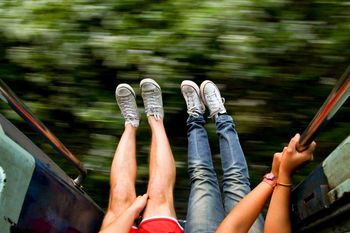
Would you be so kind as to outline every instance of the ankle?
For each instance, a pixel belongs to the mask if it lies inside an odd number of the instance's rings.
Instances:
[[[227,112],[223,112],[225,113],[218,113],[217,116],[228,115]]]
[[[162,125],[163,123],[163,117],[162,117],[158,119],[154,116],[152,115],[150,116],[148,116],[147,119],[149,124],[152,125]]]
[[[130,124],[126,124],[125,126],[125,130],[123,131],[128,132],[132,132],[136,133],[136,132],[138,128],[138,126],[133,126],[133,125],[129,123]]]

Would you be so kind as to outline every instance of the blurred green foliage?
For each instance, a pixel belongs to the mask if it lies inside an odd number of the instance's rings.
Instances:
[[[187,154],[186,135],[186,108],[179,87],[182,80],[189,79],[199,82],[210,79],[217,83],[225,99],[229,114],[233,115],[248,162],[253,186],[257,184],[270,165],[273,153],[281,150],[295,133],[303,131],[328,95],[336,81],[350,62],[350,1],[338,0],[321,0],[303,1],[281,0],[192,1],[176,0],[159,1],[139,0],[63,0],[59,1],[47,0],[32,1],[26,0],[1,0],[0,5],[0,76],[33,111],[83,162],[89,171],[89,178],[84,182],[87,191],[99,205],[106,208],[108,199],[109,169],[118,140],[122,133],[124,124],[114,99],[114,87],[121,82],[130,83],[139,95],[138,81],[146,77],[154,78],[162,87],[165,106],[165,123],[177,163],[176,206],[179,217],[185,216],[189,185],[186,167]],[[297,174],[296,180],[300,181],[332,150],[349,134],[348,114],[350,110],[348,101],[317,140],[318,148],[315,154],[315,161]],[[148,176],[149,129],[144,116],[137,139],[138,165],[137,193],[145,192]],[[45,151],[49,154],[71,174],[77,174],[65,163],[17,117],[2,103],[0,112],[13,121]],[[213,123],[209,120],[207,127],[215,163],[221,177],[218,141]],[[142,101],[138,95],[138,103],[142,112]]]

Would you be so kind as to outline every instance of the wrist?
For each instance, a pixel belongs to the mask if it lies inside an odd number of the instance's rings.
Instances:
[[[272,170],[268,173],[272,173],[275,177],[278,177],[278,172],[277,172],[273,170]]]
[[[263,181],[264,182],[268,184],[272,187],[275,187],[277,180],[277,176],[273,175],[275,174],[271,172],[272,173],[269,173],[265,174]]]
[[[278,178],[278,182],[283,183],[291,184],[292,182],[292,175],[290,173],[281,171]]]
[[[132,205],[126,210],[126,215],[127,215],[134,219],[137,219],[139,216],[138,210]]]

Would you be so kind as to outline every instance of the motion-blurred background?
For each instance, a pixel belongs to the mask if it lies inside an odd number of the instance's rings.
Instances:
[[[110,166],[116,146],[123,130],[124,122],[115,102],[114,91],[117,84],[123,82],[131,84],[139,94],[139,81],[147,76],[154,79],[162,86],[165,111],[165,123],[177,164],[177,181],[175,189],[175,200],[178,218],[185,217],[190,184],[187,173],[186,107],[179,87],[182,80],[191,79],[199,84],[207,78],[217,83],[225,99],[228,113],[233,116],[250,169],[251,181],[253,187],[259,182],[271,164],[273,154],[281,149],[297,131],[302,133],[332,89],[337,80],[350,62],[350,1],[340,0],[316,0],[304,1],[282,0],[203,0],[199,1],[171,0],[160,1],[138,0],[0,0],[0,71],[1,77],[66,146],[84,163],[89,173],[84,185],[85,189],[98,204],[106,209],[108,200]],[[318,146],[315,155],[315,161],[304,168],[295,177],[295,183],[299,182],[331,151],[349,134],[349,119],[350,105],[348,100],[328,126],[317,139]],[[138,164],[137,192],[142,195],[147,187],[150,134],[144,114],[137,138]],[[76,172],[14,113],[1,102],[0,112],[13,122],[69,173],[75,176]],[[221,177],[218,141],[213,122],[208,119],[207,129],[219,178]],[[138,103],[143,113],[141,98],[138,94]]]

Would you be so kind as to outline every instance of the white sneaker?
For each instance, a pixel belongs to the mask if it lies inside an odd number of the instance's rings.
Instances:
[[[201,83],[200,89],[201,97],[204,103],[209,109],[210,113],[209,118],[215,117],[216,118],[220,112],[221,115],[222,114],[226,113],[226,110],[224,106],[224,99],[221,97],[219,89],[217,87],[212,81],[207,80]]]
[[[125,125],[130,124],[134,127],[138,127],[139,125],[140,119],[140,115],[137,108],[135,92],[131,86],[127,84],[119,84],[116,89],[115,94],[118,105],[120,109],[125,120]]]
[[[148,78],[147,79],[143,79],[140,83],[141,91],[141,95],[142,95],[145,108],[146,117],[153,116],[158,120],[164,117],[164,111],[163,109],[162,94],[160,86],[153,80]]]
[[[191,116],[198,116],[198,114],[199,114],[203,115],[205,111],[205,107],[200,98],[200,91],[198,85],[192,81],[186,80],[184,80],[181,84],[181,91],[186,102],[187,106],[187,113]]]

